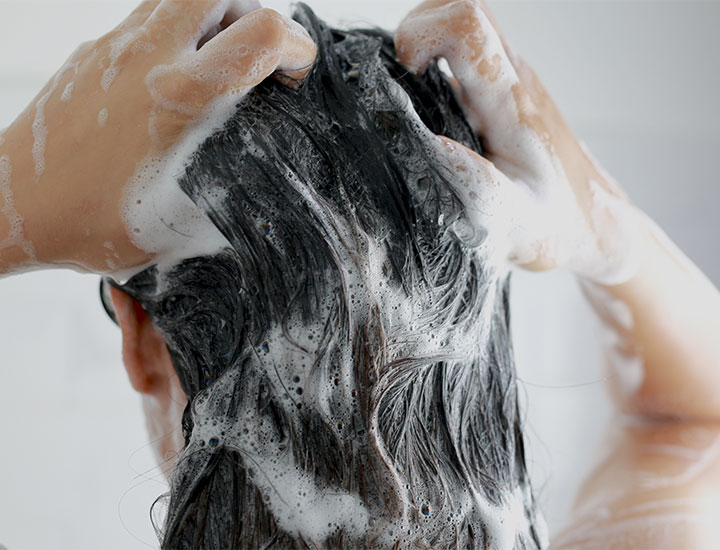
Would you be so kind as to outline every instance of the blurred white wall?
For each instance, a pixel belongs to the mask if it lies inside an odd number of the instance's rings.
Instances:
[[[149,519],[149,505],[164,490],[148,450],[138,398],[133,394],[120,361],[120,333],[104,315],[97,297],[98,277],[59,271],[47,271],[0,280],[0,370],[3,387],[0,410],[0,542],[11,550],[56,548],[124,550],[157,547]],[[719,2],[590,2],[537,0],[489,2],[513,48],[530,61],[574,128],[631,195],[718,284],[720,280],[718,251],[720,183],[715,162],[720,150],[720,63]],[[563,274],[532,275],[519,272],[514,281],[513,314],[521,392],[526,396],[529,461],[539,495],[552,529],[561,525],[580,477],[586,472],[609,412],[603,388],[599,346],[595,340],[593,318],[570,277]],[[134,7],[135,1],[62,1],[0,0],[0,127],[8,126],[79,42],[99,36],[117,23]],[[415,2],[309,0],[318,13],[330,22],[394,27]],[[287,13],[286,1],[270,1],[265,4]]]

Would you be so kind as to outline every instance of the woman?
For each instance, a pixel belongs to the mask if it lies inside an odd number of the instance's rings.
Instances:
[[[536,80],[517,60],[511,58],[481,7],[470,3],[428,3],[415,10],[397,32],[399,58],[417,70],[422,70],[428,59],[440,54],[450,61],[466,113],[474,128],[485,139],[485,159],[447,139],[434,141],[458,177],[454,190],[466,211],[457,238],[466,239],[466,247],[486,239],[493,244],[494,260],[501,267],[505,260],[537,269],[568,266],[586,280],[594,301],[626,341],[625,354],[642,358],[644,366],[634,386],[619,388],[623,405],[628,411],[647,417],[670,416],[696,422],[713,417],[712,374],[701,369],[719,355],[712,340],[717,328],[717,291],[656,236],[654,228],[628,204],[575,141]],[[184,248],[186,243],[143,240],[148,231],[157,235],[140,209],[153,179],[144,174],[134,191],[117,200],[111,212],[100,219],[111,228],[99,224],[89,235],[66,235],[49,221],[40,223],[29,206],[42,201],[23,198],[24,179],[29,174],[39,181],[51,170],[52,151],[43,138],[44,121],[54,119],[49,113],[58,94],[41,94],[32,116],[21,117],[8,131],[3,149],[5,186],[12,184],[14,210],[8,208],[7,270],[27,267],[32,261],[44,264],[80,263],[100,272],[145,264],[150,260],[171,262],[183,256],[214,253],[219,238],[206,223],[187,224],[188,212],[177,214],[183,197],[161,218],[171,227],[176,221],[194,235],[205,235],[206,249]],[[689,501],[712,486],[712,471],[702,471],[701,484],[696,476],[653,485],[651,490],[640,490],[625,480],[651,463],[656,478],[674,466],[659,464],[656,455],[629,464],[622,459],[648,438],[681,441],[699,428],[674,423],[629,428],[616,453],[598,475],[612,478],[599,489],[590,484],[585,498],[608,512],[603,516],[581,518],[564,543],[574,547],[598,537],[606,544],[609,536],[632,542],[629,547],[658,546],[653,522],[636,520],[654,515],[659,503],[666,519],[669,498],[673,520],[681,519],[670,546],[687,546],[696,530],[682,529],[692,524],[697,501]],[[209,78],[215,85],[211,89],[245,92],[247,80],[225,86],[226,75],[213,71],[202,78],[196,64],[186,62],[151,70],[144,113],[149,111],[148,137],[145,146],[138,140],[139,156],[159,152],[164,164],[168,155],[162,155],[185,126],[196,125],[202,111],[194,108],[196,99],[209,91],[203,85]],[[147,372],[132,355],[153,348],[162,355],[164,347],[125,345],[126,360],[131,378],[138,389],[149,394],[157,373]],[[123,62],[121,41],[111,39],[99,86],[111,93],[116,76],[129,78],[130,61],[117,73],[112,63]],[[132,302],[115,292],[116,306],[122,326],[123,310],[127,319],[145,320]],[[627,325],[627,309],[615,318],[609,305],[613,297],[625,301],[635,325]],[[70,79],[64,73],[77,70],[72,64],[56,78],[55,89],[67,89]],[[149,22],[162,21],[172,2],[164,2],[149,17]],[[101,128],[112,106],[99,109],[94,125],[85,128]],[[52,247],[44,240],[42,226],[62,237]],[[690,288],[687,295],[660,303],[654,297],[676,295],[676,288]],[[218,46],[212,40],[237,36],[232,27],[207,43],[206,46]],[[154,55],[149,46],[128,49],[141,57]],[[117,203],[122,202],[128,227],[117,221]],[[488,526],[489,510],[478,510],[480,524]],[[522,215],[510,211],[500,216],[502,206],[510,202]],[[93,197],[92,188],[77,190],[78,196]],[[145,322],[147,342],[158,339]],[[195,31],[193,40],[208,33],[207,26]],[[23,134],[33,153],[22,153]],[[550,207],[556,217],[550,223],[543,213]],[[27,168],[16,170],[15,152]],[[213,22],[221,22],[226,15],[217,9]],[[80,81],[89,63],[77,67]],[[529,539],[543,544],[538,532]],[[700,449],[705,432],[694,443]],[[172,380],[172,370],[159,379]],[[135,16],[144,22],[148,11]],[[423,516],[423,503],[414,503]],[[628,246],[617,246],[620,236]],[[211,49],[187,55],[201,56]],[[171,206],[173,197],[162,197]],[[513,540],[488,537],[501,547],[497,540]]]

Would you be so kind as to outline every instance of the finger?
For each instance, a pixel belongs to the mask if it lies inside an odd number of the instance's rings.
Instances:
[[[130,14],[120,25],[117,29],[124,29],[137,27],[143,25],[147,20],[159,4],[161,0],[145,0],[133,10]]]
[[[251,12],[262,8],[261,4],[259,0],[236,0],[230,7],[228,10],[229,15],[234,18],[233,22],[239,19],[243,16]]]
[[[199,41],[196,48],[199,49],[206,43],[215,37],[215,36],[229,27],[239,19],[251,12],[261,8],[259,0],[232,0],[221,22],[209,30]]]
[[[180,63],[153,70],[149,76],[149,83],[156,100],[170,108],[190,114],[196,114],[216,97],[228,94],[242,96],[277,70],[294,79],[302,79],[310,69],[315,58],[316,46],[304,28],[297,23],[269,9],[260,9],[246,15],[210,41],[201,49],[188,56]]]
[[[175,37],[175,45],[179,47],[196,49],[199,42],[209,33],[222,22],[228,11],[235,3],[230,0],[162,0],[146,23],[152,32],[163,34],[169,33]]]
[[[536,257],[535,239],[530,230],[533,214],[532,197],[527,187],[512,181],[494,163],[459,143],[443,136],[437,136],[436,146],[451,173],[450,182],[464,208],[464,215],[453,222],[451,228],[462,243],[470,247],[477,247],[484,243],[488,253],[494,255],[499,262],[510,260],[522,265],[527,263]]]
[[[224,91],[237,86],[255,86],[276,70],[293,79],[302,79],[310,69],[316,54],[316,45],[305,29],[298,23],[270,9],[261,9],[252,12],[242,18],[207,44],[206,51],[200,51],[196,56],[203,64],[229,66],[236,69],[226,76],[223,72],[214,75],[217,83]]]
[[[409,15],[401,24],[396,34],[399,60],[411,69],[418,71],[424,70],[431,59],[445,57],[454,75],[460,83],[462,91],[461,97],[466,115],[477,134],[483,138],[489,156],[528,168],[547,169],[548,147],[543,138],[543,126],[536,109],[506,51],[499,35],[487,15],[476,2],[465,0],[441,3],[437,0],[431,0]]]

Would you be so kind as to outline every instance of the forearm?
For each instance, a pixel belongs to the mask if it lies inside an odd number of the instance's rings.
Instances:
[[[55,265],[81,265],[73,251],[83,246],[83,237],[93,233],[83,224],[84,220],[101,211],[100,204],[90,204],[83,196],[74,196],[69,190],[66,175],[78,178],[82,176],[81,170],[73,163],[71,131],[65,127],[61,137],[62,145],[68,148],[65,154],[55,153],[57,141],[46,143],[34,135],[33,116],[34,100],[4,133],[4,142],[0,144],[0,187],[2,196],[0,222],[0,276]]]
[[[590,290],[591,301],[618,338],[615,343],[622,345],[624,354],[608,353],[611,370],[611,386],[623,411],[636,414],[697,419],[720,419],[720,292],[699,270],[649,219],[643,216],[640,223],[641,230],[646,234],[643,256],[637,274],[622,285],[601,287],[629,313],[624,320],[616,315],[622,311],[611,312],[603,298]],[[636,381],[627,381],[628,372],[623,369],[638,369]]]
[[[266,78],[278,72],[294,86],[310,71],[317,47],[303,26],[251,1],[240,11],[224,1],[182,2],[143,2],[126,20],[100,39],[82,44],[6,132],[0,147],[0,275],[40,267],[70,267],[93,273],[128,273],[146,266],[163,254],[175,257],[200,253],[203,231],[216,231],[174,183],[184,158],[179,149],[213,130],[216,116],[226,116],[244,95]],[[215,33],[206,43],[198,41],[211,32]]]

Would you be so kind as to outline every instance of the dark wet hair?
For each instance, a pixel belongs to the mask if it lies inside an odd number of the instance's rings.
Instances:
[[[319,44],[317,63],[301,87],[293,90],[268,79],[244,99],[233,118],[199,148],[179,182],[183,190],[224,234],[231,246],[221,254],[184,261],[166,273],[151,267],[120,288],[140,302],[164,337],[188,402],[182,424],[186,447],[172,474],[165,521],[158,531],[164,548],[497,548],[488,512],[478,502],[503,507],[513,493],[520,494],[526,524],[518,526],[510,539],[516,549],[542,546],[526,471],[509,330],[508,278],[486,262],[482,247],[463,238],[457,227],[464,222],[464,211],[450,184],[453,169],[430,143],[427,131],[448,136],[479,152],[480,143],[467,124],[449,84],[434,63],[422,77],[410,74],[395,60],[392,36],[378,30],[331,30],[302,4],[294,15]],[[302,527],[305,518],[334,502],[357,506],[348,518],[335,507],[321,530]],[[314,496],[289,494],[289,474],[298,487],[313,486]],[[311,509],[293,511],[291,522],[286,515],[296,496]]]

